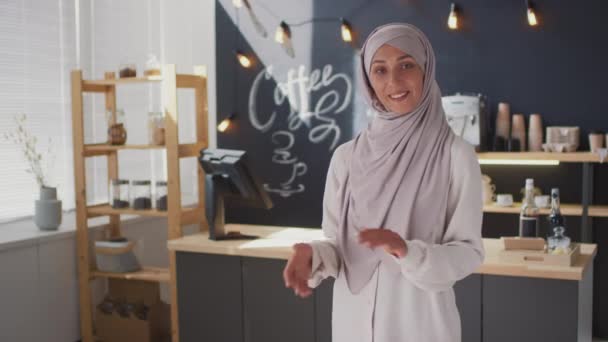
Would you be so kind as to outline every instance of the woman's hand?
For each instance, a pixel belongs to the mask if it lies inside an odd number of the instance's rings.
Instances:
[[[398,258],[402,258],[406,256],[408,250],[406,242],[396,233],[387,229],[365,229],[359,233],[359,242],[364,245],[370,248],[382,247],[386,252],[393,255]]]
[[[285,286],[294,290],[295,294],[303,298],[310,296],[313,290],[309,287],[307,282],[311,275],[312,269],[312,248],[309,244],[303,243],[298,243],[293,246],[293,252],[284,268],[283,275]]]

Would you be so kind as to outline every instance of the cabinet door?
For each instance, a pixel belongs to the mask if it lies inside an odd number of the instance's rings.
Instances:
[[[331,325],[333,297],[333,292],[334,278],[326,278],[314,291],[315,300],[316,336],[316,342],[332,342],[332,329]]]
[[[178,315],[180,334],[180,342],[220,341],[243,342],[242,320],[241,257],[194,253],[178,252],[176,256],[178,311]]]
[[[314,307],[314,296],[303,299],[294,295],[293,291],[285,287],[282,274],[286,261],[281,260],[258,258],[243,258],[244,328],[246,342],[310,342],[315,340]]]
[[[461,317],[462,335],[462,341],[473,342],[481,342],[482,317],[482,306],[481,302],[482,298],[482,276],[477,274],[473,274],[465,278],[455,284],[454,289],[458,309]]]
[[[536,342],[540,341],[563,342],[570,342],[577,341],[578,312],[578,281],[501,276],[485,275],[483,279],[483,341],[490,342]]]

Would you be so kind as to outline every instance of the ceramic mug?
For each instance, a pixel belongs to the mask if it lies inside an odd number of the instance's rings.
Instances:
[[[548,195],[541,195],[539,196],[535,196],[534,199],[535,203],[538,208],[546,208],[550,207],[550,196]]]
[[[496,204],[497,206],[508,207],[513,205],[513,196],[510,194],[500,194],[496,195]]]

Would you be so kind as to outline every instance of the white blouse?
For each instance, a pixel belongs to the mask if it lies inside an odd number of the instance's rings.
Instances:
[[[482,196],[480,167],[473,147],[457,136],[451,148],[451,168],[448,199],[447,227],[427,227],[445,232],[441,241],[407,240],[408,254],[400,259],[387,253],[368,284],[356,295],[351,293],[346,283],[340,253],[335,242],[339,214],[336,196],[340,191],[348,163],[344,151],[344,145],[335,150],[328,173],[324,197],[322,227],[325,239],[311,242],[313,250],[312,274],[307,284],[314,289],[325,278],[334,277],[332,328],[332,342],[461,342],[460,316],[456,306],[453,288],[454,283],[475,271],[483,263],[484,253],[481,234],[482,216]]]

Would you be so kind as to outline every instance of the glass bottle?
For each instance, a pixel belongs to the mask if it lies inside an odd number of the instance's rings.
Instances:
[[[525,184],[525,195],[520,213],[519,228],[519,237],[537,237],[539,229],[539,209],[536,205],[534,199],[534,180],[528,177]]]
[[[551,209],[550,213],[548,217],[549,225],[547,233],[547,236],[552,236],[553,232],[554,232],[554,228],[560,226],[565,227],[565,217],[561,214],[560,205],[560,197],[558,188],[551,188]]]

